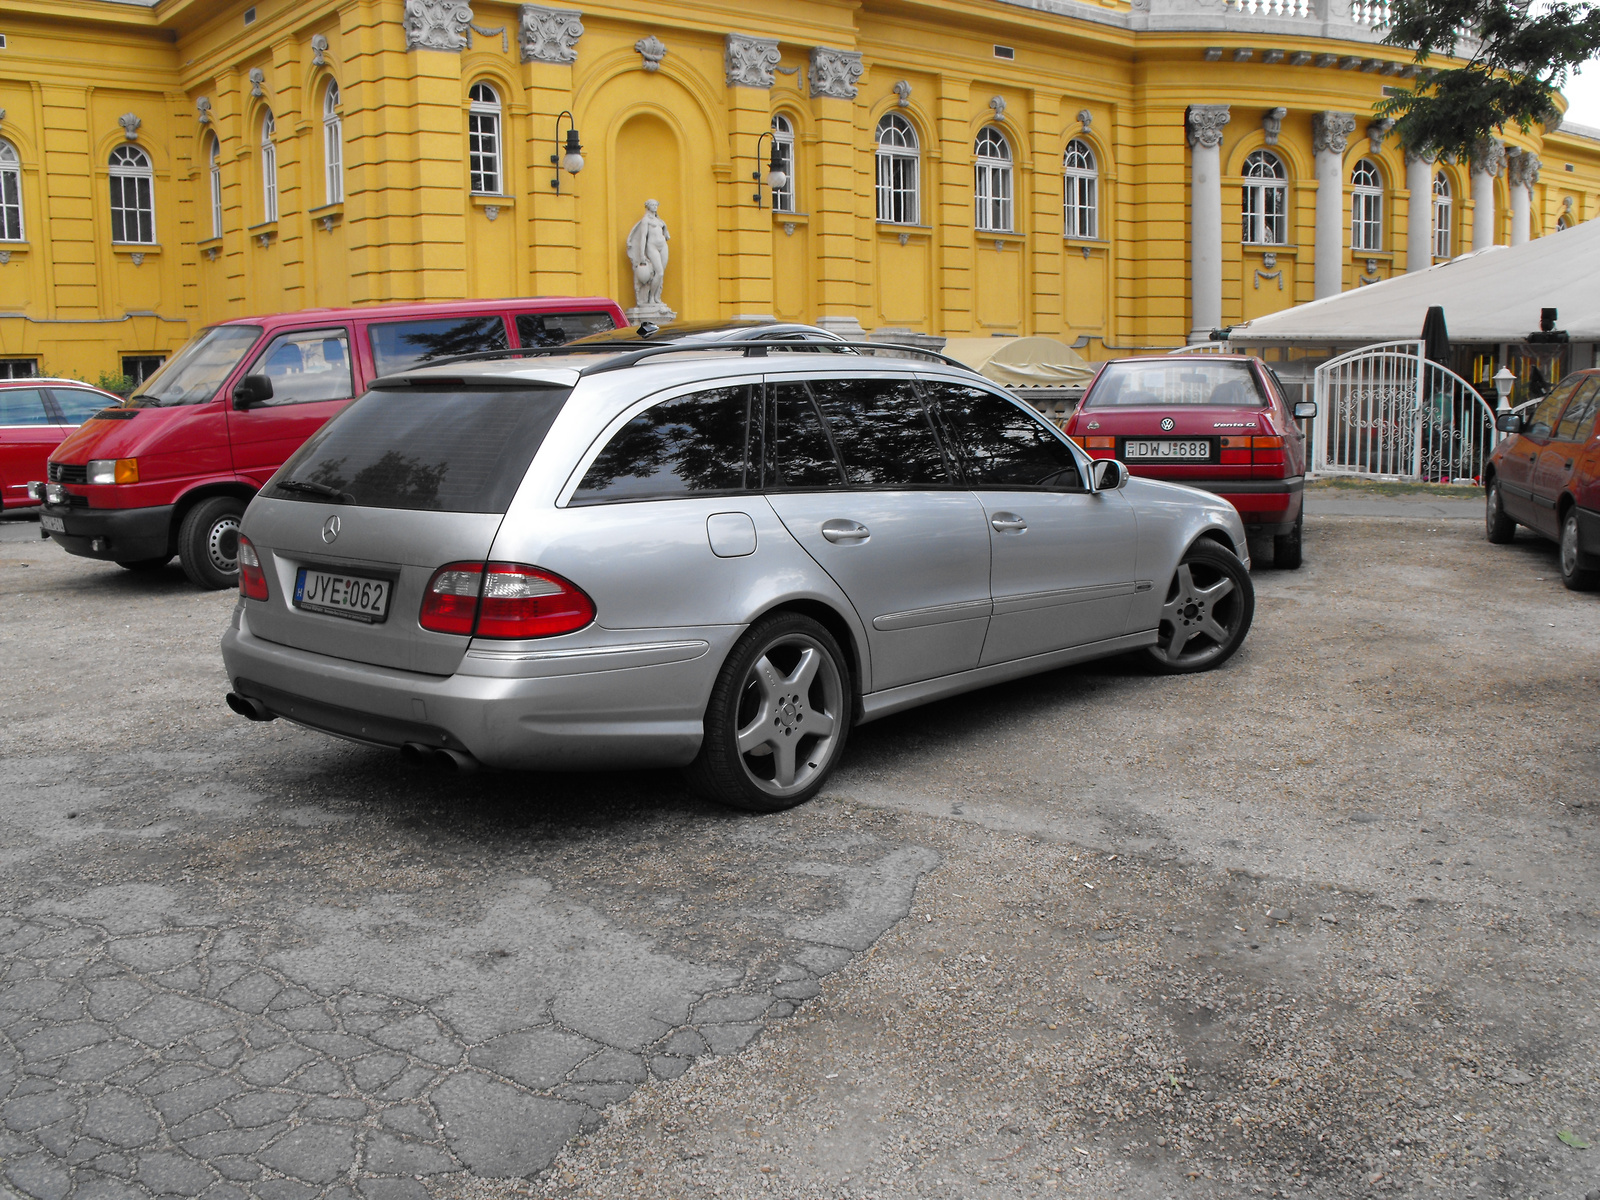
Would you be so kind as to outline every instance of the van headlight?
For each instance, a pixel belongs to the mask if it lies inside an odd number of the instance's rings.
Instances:
[[[90,460],[87,465],[87,483],[97,485],[137,483],[139,479],[137,460],[133,458],[110,460]]]

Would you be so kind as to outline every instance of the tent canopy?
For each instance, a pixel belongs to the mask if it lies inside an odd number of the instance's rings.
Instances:
[[[1234,326],[1229,340],[1243,344],[1366,344],[1420,336],[1429,306],[1440,305],[1445,308],[1452,343],[1518,343],[1539,326],[1541,307],[1558,308],[1557,327],[1568,332],[1573,342],[1600,342],[1600,289],[1593,283],[1600,268],[1600,221],[1589,221],[1514,247],[1495,247],[1473,252],[1431,267],[1298,306]]]
[[[1068,345],[1048,336],[1019,337],[950,338],[941,351],[994,382],[1011,386],[1082,386],[1092,378],[1095,368],[1086,362]]]

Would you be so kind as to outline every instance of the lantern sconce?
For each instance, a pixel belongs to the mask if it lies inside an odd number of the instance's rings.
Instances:
[[[558,169],[550,183],[557,196],[561,194],[561,170],[574,176],[582,170],[584,163],[579,136],[571,111],[564,111],[556,117],[555,138],[557,153],[550,155],[550,163]],[[563,117],[569,122],[565,137],[564,153],[560,127]]]
[[[758,164],[761,160],[760,147],[763,138],[771,139],[771,144],[766,181],[768,187],[775,194],[783,189],[788,182],[788,177],[778,143],[770,130],[761,133],[758,138],[755,156]],[[761,171],[752,171],[752,178],[758,185],[751,199],[762,208],[762,196],[760,185],[762,179]]]

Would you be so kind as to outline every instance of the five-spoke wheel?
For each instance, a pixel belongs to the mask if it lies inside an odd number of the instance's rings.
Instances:
[[[1189,547],[1169,584],[1160,618],[1157,643],[1148,650],[1158,669],[1168,673],[1186,673],[1213,668],[1232,656],[1245,637],[1253,618],[1254,592],[1247,568],[1235,554],[1213,541],[1203,540]]]

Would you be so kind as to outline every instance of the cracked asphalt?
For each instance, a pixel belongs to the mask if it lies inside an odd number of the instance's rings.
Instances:
[[[1600,600],[1563,591],[1548,544],[1486,545],[1477,523],[1418,510],[1417,517],[1313,516],[1302,572],[1257,571],[1260,610],[1246,650],[1223,672],[1169,681],[1119,659],[976,693],[858,729],[834,786],[812,805],[771,819],[729,814],[690,798],[672,774],[441,776],[280,722],[254,727],[225,710],[218,644],[233,598],[193,592],[176,569],[144,577],[64,555],[21,519],[0,528],[0,1083],[0,1190],[37,1200],[162,1196],[242,1200],[383,1200],[507,1196],[1461,1195],[1579,1197],[1599,1186],[1600,1085],[1595,982],[1600,946],[1600,728],[1595,727]]]

